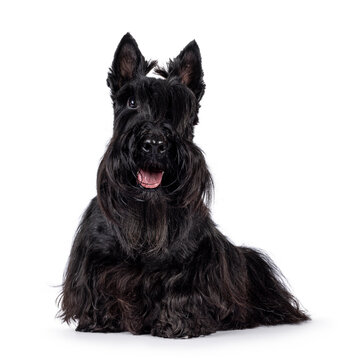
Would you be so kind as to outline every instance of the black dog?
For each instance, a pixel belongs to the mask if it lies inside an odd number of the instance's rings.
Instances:
[[[112,332],[129,331],[135,334],[149,334],[165,337],[193,337],[209,334],[219,330],[252,328],[256,326],[295,323],[309,319],[282,281],[278,271],[270,259],[257,250],[234,246],[218,230],[211,219],[207,205],[211,195],[212,181],[202,152],[193,142],[193,130],[198,121],[199,102],[203,96],[205,87],[199,49],[195,41],[190,42],[177,57],[168,63],[167,69],[159,68],[154,69],[163,79],[146,77],[147,73],[156,66],[156,62],[146,62],[131,34],[126,34],[117,48],[107,81],[110,88],[114,109],[114,133],[98,169],[97,186],[97,197],[92,200],[81,221],[71,252],[60,297],[61,308],[60,316],[65,322],[78,321],[77,331]]]

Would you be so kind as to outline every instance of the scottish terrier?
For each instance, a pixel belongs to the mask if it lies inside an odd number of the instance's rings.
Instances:
[[[262,325],[291,324],[309,319],[297,300],[288,290],[278,269],[264,253],[255,249],[233,245],[217,228],[211,218],[208,206],[212,190],[212,180],[202,152],[193,141],[194,128],[198,121],[199,104],[205,89],[200,52],[195,40],[191,42],[164,68],[158,67],[156,61],[146,61],[133,37],[128,32],[118,45],[107,81],[110,88],[114,111],[113,135],[99,166],[97,178],[97,196],[90,203],[82,218],[73,243],[59,299],[61,320],[68,322],[77,321],[76,331],[93,332],[115,332],[128,331],[134,334],[148,334],[169,338],[185,338],[205,335],[221,330],[251,328]],[[151,69],[158,73],[158,77],[147,77]]]

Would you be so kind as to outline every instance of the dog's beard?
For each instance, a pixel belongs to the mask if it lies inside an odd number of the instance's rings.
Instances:
[[[120,239],[122,247],[129,256],[154,256],[167,251],[169,238],[168,229],[169,223],[175,214],[188,213],[196,213],[198,217],[208,214],[203,202],[210,198],[212,181],[201,151],[192,142],[176,142],[175,154],[162,162],[150,162],[136,156],[136,151],[131,152],[131,147],[129,143],[123,145],[117,144],[114,139],[109,145],[99,167],[97,184],[98,194],[98,200],[101,210]]]
[[[168,237],[167,221],[168,199],[161,186],[164,170],[158,171],[159,167],[151,167],[149,163],[142,162],[138,165],[132,155],[123,151],[119,151],[119,144],[117,147],[115,142],[111,142],[99,166],[97,183],[98,193],[98,201],[103,213],[116,234],[128,256],[135,257],[139,255],[146,256],[157,256],[167,248],[166,244]]]

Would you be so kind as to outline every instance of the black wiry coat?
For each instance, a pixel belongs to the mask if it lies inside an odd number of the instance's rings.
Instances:
[[[164,79],[153,78],[145,76],[157,63],[145,61],[132,35],[126,33],[117,48],[108,81],[114,106],[114,133],[98,171],[98,195],[91,202],[83,217],[73,244],[60,297],[60,317],[65,321],[76,320],[78,331],[109,332],[129,331],[135,334],[149,333],[164,337],[191,337],[209,334],[219,330],[248,328],[257,326],[300,322],[308,318],[284,284],[278,270],[268,257],[256,250],[232,245],[212,222],[207,205],[211,195],[212,181],[202,152],[193,142],[193,130],[198,121],[199,102],[205,90],[199,49],[195,41],[189,43],[177,57],[169,62],[167,69],[157,68],[156,72]],[[161,186],[151,189],[139,186],[138,175],[139,169],[163,172]],[[163,154],[147,154],[142,147],[144,139],[161,139],[167,147]]]

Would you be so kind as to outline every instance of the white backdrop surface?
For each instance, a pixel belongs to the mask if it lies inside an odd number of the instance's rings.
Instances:
[[[360,9],[357,1],[178,1],[1,1],[0,6],[0,126],[1,186],[0,216],[2,225],[0,273],[1,279],[1,359],[35,358],[40,359],[124,359],[193,358],[292,359],[340,357],[344,359],[359,359],[358,334],[360,207],[360,104]],[[96,170],[112,131],[112,108],[105,80],[116,46],[123,35],[129,31],[135,37],[144,56],[164,64],[194,38],[200,46],[207,87],[202,103],[195,141],[204,151],[215,182],[215,198],[212,208],[213,216],[222,231],[235,243],[265,249],[286,276],[295,294],[313,317],[311,322],[298,326],[282,326],[241,331],[222,332],[203,338],[187,340],[168,340],[127,334],[82,334],[55,319],[58,288],[80,216],[95,192]]]

